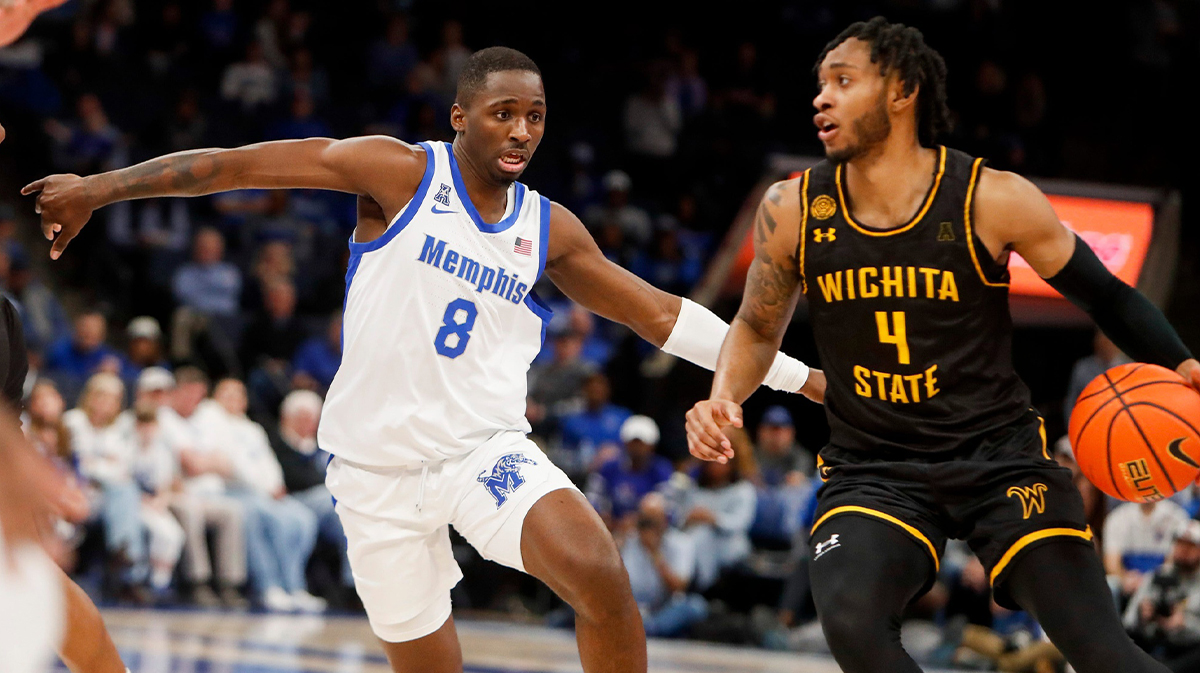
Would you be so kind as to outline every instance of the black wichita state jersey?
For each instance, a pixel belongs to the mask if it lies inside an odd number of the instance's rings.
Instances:
[[[874,230],[854,221],[842,166],[825,161],[806,171],[800,182],[802,214],[798,259],[816,341],[828,383],[825,401],[831,432],[830,445],[822,452],[826,460],[939,460],[970,457],[990,437],[1014,423],[1041,423],[1030,411],[1030,393],[1013,369],[1011,353],[1012,323],[1008,303],[1008,269],[996,263],[972,229],[972,198],[983,160],[939,146],[931,189],[913,220],[895,229]]]

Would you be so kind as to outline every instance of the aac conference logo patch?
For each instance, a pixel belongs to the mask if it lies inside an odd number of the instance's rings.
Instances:
[[[819,220],[827,220],[835,214],[837,209],[836,203],[829,195],[820,195],[813,200],[810,209],[812,216]]]

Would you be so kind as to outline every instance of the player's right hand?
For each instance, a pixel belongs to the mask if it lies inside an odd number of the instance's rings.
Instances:
[[[722,428],[730,426],[741,428],[743,424],[742,409],[740,405],[731,401],[715,399],[698,402],[686,415],[686,427],[689,452],[699,459],[724,463],[735,456],[731,443],[724,433]]]
[[[58,259],[69,243],[89,220],[94,209],[92,203],[86,179],[72,174],[56,174],[41,179],[27,185],[20,191],[22,195],[38,194],[34,211],[40,215],[43,234],[47,239],[54,241],[50,255],[52,259]]]

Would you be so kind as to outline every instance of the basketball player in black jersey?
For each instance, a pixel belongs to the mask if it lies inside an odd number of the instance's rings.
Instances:
[[[1043,193],[1018,175],[984,168],[983,161],[933,143],[947,125],[944,64],[917,30],[878,19],[853,25],[828,44],[817,63],[816,123],[828,160],[768,191],[756,216],[756,251],[741,308],[723,345],[710,398],[688,412],[689,447],[696,457],[725,462],[734,454],[721,428],[742,425],[740,403],[756,388],[780,343],[800,292],[805,293],[827,383],[824,401],[832,434],[819,463],[824,480],[811,541],[811,577],[819,617],[834,656],[847,673],[920,671],[901,645],[899,625],[904,607],[931,587],[947,537],[967,540],[988,571],[997,603],[1030,611],[1079,673],[1166,671],[1127,638],[1116,613],[1071,474],[1048,456],[1044,426],[1012,365],[1007,260],[1015,250],[1056,289],[1086,310],[1121,349],[1138,360],[1168,366],[1200,389],[1200,367],[1159,311],[1137,292],[1111,275],[1084,243],[1059,222]]]

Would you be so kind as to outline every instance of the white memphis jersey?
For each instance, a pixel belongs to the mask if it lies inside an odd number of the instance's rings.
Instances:
[[[425,142],[426,169],[415,195],[377,241],[350,244],[351,255],[346,278],[342,360],[325,401],[318,433],[320,447],[348,461],[371,466],[414,466],[467,453],[500,431],[531,431],[525,416],[528,367],[542,346],[551,312],[531,291],[544,269],[550,218],[549,200],[515,182],[508,194],[510,212],[497,224],[485,223],[468,197],[449,143]]]

